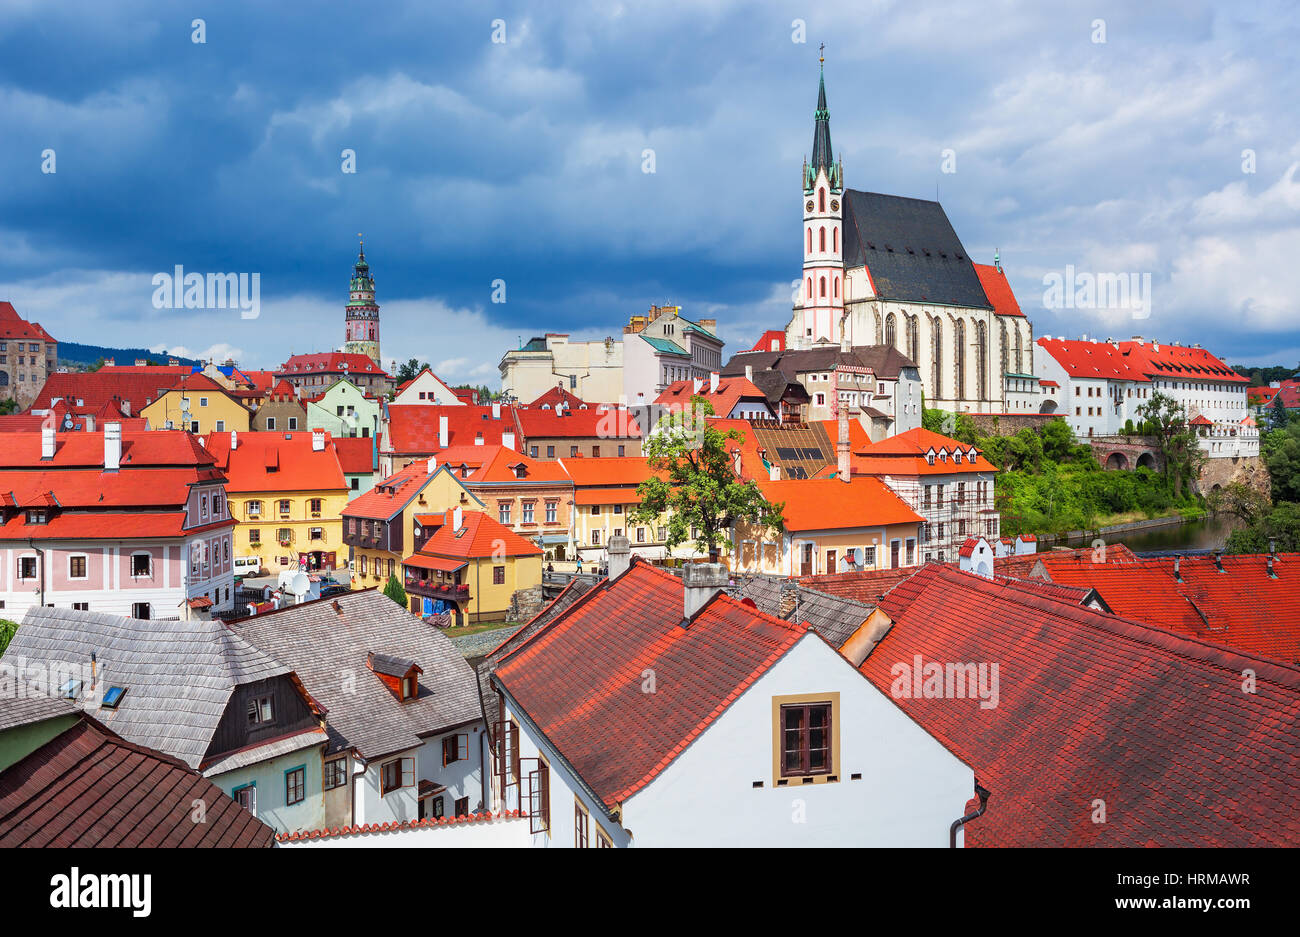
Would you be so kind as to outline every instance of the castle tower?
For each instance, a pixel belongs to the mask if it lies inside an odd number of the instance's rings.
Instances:
[[[838,341],[844,307],[844,274],[841,196],[843,192],[842,164],[833,158],[824,80],[824,57],[820,57],[821,68],[811,163],[805,160],[801,175],[803,210],[803,281],[795,307],[795,320],[801,324],[799,335],[804,348],[816,341]]]
[[[358,258],[350,284],[350,297],[346,307],[345,321],[346,337],[343,350],[349,353],[362,353],[368,355],[378,367],[380,363],[379,308],[375,300],[375,283],[364,255],[364,245],[362,241]]]

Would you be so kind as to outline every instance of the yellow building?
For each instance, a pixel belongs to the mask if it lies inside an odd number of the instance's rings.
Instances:
[[[404,584],[412,611],[424,615],[452,612],[455,625],[506,619],[516,591],[542,585],[542,549],[482,511],[464,511],[458,507],[440,514],[422,515],[416,520],[419,531],[416,551],[403,559]]]
[[[227,477],[226,490],[231,512],[238,522],[234,534],[235,572],[332,569],[346,564],[347,556],[343,538],[342,512],[348,503],[348,487],[331,437],[323,431],[303,432],[246,432],[208,433],[205,445]]]
[[[368,491],[354,498],[342,512],[343,542],[350,551],[352,589],[382,587],[392,575],[401,576],[401,561],[416,548],[416,519],[418,515],[441,513],[450,508],[460,507],[464,510],[481,510],[485,505],[464,488],[459,480],[445,464],[433,472],[428,472],[428,460],[418,460],[380,482]]]
[[[250,411],[223,387],[204,374],[193,374],[181,380],[175,387],[164,392],[154,401],[142,409],[139,415],[147,419],[151,429],[184,429],[198,435],[206,435],[211,433],[248,432],[250,423]]]

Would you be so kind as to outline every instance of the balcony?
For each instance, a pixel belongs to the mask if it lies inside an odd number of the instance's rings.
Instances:
[[[470,590],[468,584],[440,583],[435,580],[422,579],[408,576],[404,582],[404,587],[408,593],[425,597],[462,602],[467,601],[470,596]]]

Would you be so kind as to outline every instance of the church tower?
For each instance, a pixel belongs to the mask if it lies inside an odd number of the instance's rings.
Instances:
[[[833,158],[824,79],[824,56],[822,56],[811,163],[805,160],[801,176],[803,201],[803,282],[795,308],[795,318],[801,323],[800,342],[805,348],[817,341],[838,341],[844,308],[844,272],[841,198],[843,193],[843,181],[841,163]]]
[[[349,353],[366,353],[379,367],[380,363],[379,307],[375,300],[375,284],[364,254],[364,245],[362,241],[359,255],[350,284],[350,299],[346,306],[345,322],[346,338],[343,351]]]

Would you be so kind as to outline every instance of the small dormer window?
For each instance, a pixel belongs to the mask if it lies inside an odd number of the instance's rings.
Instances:
[[[26,522],[29,524],[44,524],[48,523],[48,512],[42,509],[28,510],[26,513]]]
[[[933,466],[935,463],[935,452],[931,449],[927,454],[927,464]]]
[[[954,451],[953,460],[955,464],[961,464],[962,460],[962,453],[959,451]]]

